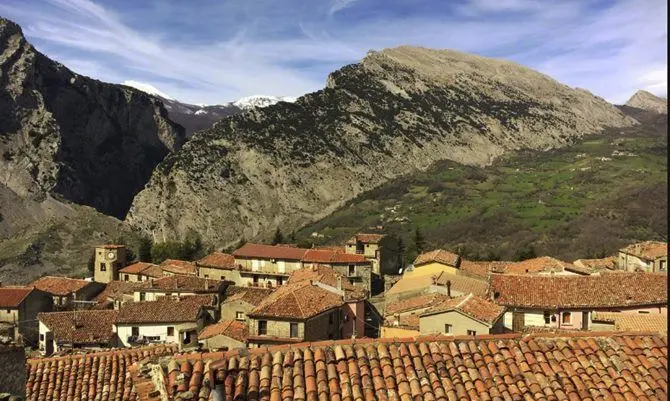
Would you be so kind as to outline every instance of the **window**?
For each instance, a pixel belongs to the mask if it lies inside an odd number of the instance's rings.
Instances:
[[[253,278],[253,282],[254,284],[258,284],[259,280],[259,277],[256,275],[254,275]]]
[[[290,323],[290,337],[293,338],[299,337],[298,336],[298,323]]]
[[[279,286],[283,285],[283,278],[281,277],[277,277],[277,286]]]
[[[139,327],[133,327],[132,326],[131,331],[132,336],[136,336],[135,337],[139,336]]]
[[[258,323],[258,335],[267,335],[267,321],[263,320],[259,320]]]
[[[476,335],[476,331],[474,330],[467,330],[467,335],[471,336],[475,336]]]
[[[243,320],[245,319],[244,314],[245,313],[241,311],[237,311],[236,314],[236,320]]]
[[[544,320],[545,324],[550,324],[551,320],[551,315],[549,311],[544,311]]]
[[[571,324],[571,312],[563,312],[562,315],[562,324]]]
[[[343,320],[344,322],[348,322],[349,318],[349,316],[345,311],[343,314]]]
[[[205,279],[208,279],[209,277],[208,273],[207,275],[206,273],[204,276]]]
[[[171,337],[174,336],[174,327],[172,326],[168,326],[167,329],[167,336]]]
[[[348,274],[349,276],[353,276],[355,273],[355,265],[349,265],[348,268]]]
[[[648,314],[651,312],[647,311],[645,311],[641,310],[637,312],[640,314]]]
[[[661,260],[659,263],[659,271],[666,271],[666,261]]]
[[[106,271],[106,265],[104,263],[100,263],[100,271]]]
[[[124,281],[129,281],[129,278],[128,274],[124,274]]]
[[[40,334],[39,337],[40,341],[44,341],[44,334]]]
[[[146,298],[146,294],[144,292],[140,292],[139,297],[140,301],[144,301]]]
[[[445,324],[444,327],[444,333],[448,333],[446,334],[452,333],[452,331],[453,329],[451,324]]]
[[[6,313],[10,314],[8,313],[11,313],[11,309],[7,309],[6,312]]]

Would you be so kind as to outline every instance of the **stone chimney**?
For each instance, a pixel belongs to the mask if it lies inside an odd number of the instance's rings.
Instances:
[[[446,284],[447,290],[447,295],[450,299],[452,297],[451,294],[451,284],[452,286],[451,280],[447,280]]]

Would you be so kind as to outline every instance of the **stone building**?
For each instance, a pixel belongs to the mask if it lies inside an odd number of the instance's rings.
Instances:
[[[490,301],[472,294],[444,300],[438,304],[429,308],[420,314],[419,323],[419,330],[422,335],[440,333],[448,335],[467,335],[474,336],[480,334],[492,334],[503,333],[505,329],[503,319],[505,308]]]
[[[619,250],[618,257],[618,269],[631,272],[641,271],[646,272],[658,272],[667,273],[667,243],[655,241],[648,241],[630,245]]]
[[[248,334],[248,327],[245,322],[236,320],[223,320],[205,327],[198,335],[198,340],[203,348],[212,351],[241,348],[245,348]]]
[[[13,327],[15,333],[14,338],[16,343],[28,346],[36,346],[38,342],[38,330],[37,313],[51,311],[53,307],[53,301],[51,296],[44,292],[31,287],[0,287],[0,323],[5,323]]]
[[[94,281],[101,283],[107,283],[111,281],[118,280],[118,271],[127,264],[126,255],[126,249],[124,245],[116,245],[108,244],[108,245],[95,246],[94,277]]]
[[[73,349],[96,350],[118,346],[116,335],[113,327],[119,311],[113,310],[83,310],[79,311],[38,313],[39,327],[39,349],[41,353],[47,356],[65,349]]]
[[[90,307],[90,305],[82,304],[75,304],[75,301],[90,301],[104,289],[105,285],[101,283],[92,281],[56,276],[45,276],[34,281],[28,285],[51,295],[53,300],[53,310],[60,311],[71,310],[76,308],[83,309]]]

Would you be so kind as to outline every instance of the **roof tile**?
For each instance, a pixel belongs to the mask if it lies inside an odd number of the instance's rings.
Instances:
[[[40,290],[51,294],[63,296],[76,292],[90,284],[90,281],[57,276],[44,276],[32,282],[30,285]]]
[[[0,308],[15,308],[19,306],[23,301],[34,289],[33,287],[0,287]]]
[[[118,314],[117,310],[83,310],[77,311],[39,313],[37,318],[53,332],[54,339],[57,343],[76,344],[105,343],[109,343],[114,336],[113,325]]]
[[[344,302],[342,297],[330,291],[317,286],[308,281],[301,281],[296,283],[282,286],[265,299],[252,311],[248,313],[249,316],[260,317],[290,318],[301,319],[309,318],[330,309],[341,306]]]
[[[201,339],[206,339],[218,335],[222,335],[244,342],[248,335],[248,327],[245,322],[234,320],[224,320],[217,323],[207,326],[199,333],[198,338]]]

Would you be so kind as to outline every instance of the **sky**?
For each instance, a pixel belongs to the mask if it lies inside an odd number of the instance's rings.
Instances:
[[[455,50],[515,61],[540,71],[570,86],[584,88],[614,103],[623,103],[639,88],[667,97],[667,2],[663,0],[255,0],[0,0],[0,15],[19,23],[28,39],[37,49],[78,73],[109,82],[148,85],[173,98],[193,104],[217,104],[252,95],[297,96],[323,88],[329,73],[345,65],[357,62],[370,50],[406,45]]]

